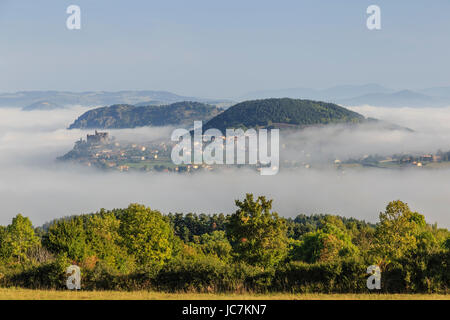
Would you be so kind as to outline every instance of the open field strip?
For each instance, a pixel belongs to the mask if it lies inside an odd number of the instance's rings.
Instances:
[[[263,294],[208,294],[186,293],[171,293],[140,291],[127,292],[125,291],[81,291],[77,292],[71,291],[39,290],[12,288],[5,289],[0,287],[0,300],[252,300],[256,299],[267,300],[450,300],[450,294],[445,295],[429,294],[328,294],[291,294],[285,293]]]

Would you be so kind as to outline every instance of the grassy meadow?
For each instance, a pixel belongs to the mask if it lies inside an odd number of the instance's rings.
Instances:
[[[0,300],[450,300],[450,294],[445,295],[431,294],[332,294],[291,294],[287,293],[265,294],[208,294],[186,293],[170,293],[142,291],[133,291],[129,292],[123,291],[77,291],[36,290],[16,288],[0,288]]]

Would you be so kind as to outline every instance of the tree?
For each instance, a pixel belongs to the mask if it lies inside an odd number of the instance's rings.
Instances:
[[[91,254],[87,241],[85,219],[81,216],[73,217],[69,219],[63,219],[58,221],[51,225],[47,233],[43,238],[43,244],[51,253],[57,254],[66,253],[68,258],[76,262],[82,262],[87,256]]]
[[[217,257],[222,260],[226,261],[230,260],[232,248],[228,240],[224,231],[215,231],[210,234],[206,233],[200,236],[194,236],[194,247],[201,253],[205,255],[212,255]]]
[[[169,223],[165,220],[160,212],[152,210],[142,205],[136,204],[131,204],[123,213],[120,217],[120,225],[119,232],[123,240],[123,244],[127,249],[129,254],[134,255],[138,264],[144,267],[151,265],[161,265],[171,257],[174,243],[174,236],[173,231]]]
[[[120,221],[112,212],[106,212],[103,208],[101,211],[88,217],[86,224],[86,239],[91,252],[101,261],[105,263],[109,266],[126,273],[134,269],[134,262],[132,256],[127,254],[127,250],[123,250],[121,246],[123,240],[119,233]]]
[[[8,250],[6,246],[6,227],[2,226],[0,226],[0,262],[8,259],[10,256],[8,252]]]
[[[180,213],[175,214],[170,214],[167,216],[171,223],[173,227],[175,235],[183,239],[185,243],[193,241],[193,236],[200,236],[207,233],[211,233],[215,231],[224,231],[225,227],[226,217],[222,214],[217,214],[211,215],[201,214],[199,215],[191,213],[184,215]]]
[[[443,245],[445,249],[450,250],[450,236],[445,240]]]
[[[399,200],[388,203],[385,212],[380,212],[380,222],[377,226],[375,234],[375,240],[372,251],[378,258],[377,262],[381,265],[385,265],[396,259],[401,257],[409,250],[414,250],[417,246],[417,237],[426,225],[424,217],[416,212],[412,212],[407,204]]]
[[[237,258],[250,264],[265,267],[270,267],[275,265],[284,259],[287,253],[287,246],[288,244],[286,223],[284,219],[280,218],[276,212],[270,212],[272,205],[272,200],[267,201],[265,197],[261,195],[255,202],[252,194],[247,194],[244,201],[235,200],[235,202],[239,209],[230,217],[227,227],[227,233]]]
[[[291,255],[292,259],[304,261],[309,263],[322,262],[327,262],[356,255],[360,251],[352,242],[351,238],[342,221],[338,217],[328,216],[322,221],[322,227],[315,231],[306,234],[299,243],[294,246],[292,250],[294,251]]]
[[[24,217],[19,213],[14,219],[13,217],[12,223],[5,228],[1,233],[1,248],[2,256],[7,259],[10,258],[15,258],[18,262],[27,261],[27,254],[28,250],[34,246],[39,244],[39,239],[36,235],[34,229],[30,220],[26,217]]]

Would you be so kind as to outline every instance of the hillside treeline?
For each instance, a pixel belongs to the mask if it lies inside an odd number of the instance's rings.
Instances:
[[[246,101],[236,104],[213,118],[203,126],[204,130],[215,128],[224,132],[228,129],[233,128],[244,128],[242,129],[261,127],[297,127],[343,123],[351,124],[364,122],[365,118],[362,115],[332,103],[317,101],[294,99],[284,98],[282,99],[269,99]]]
[[[132,128],[148,126],[157,126],[192,125],[195,120],[207,121],[223,111],[223,110],[214,106],[196,102],[184,101],[186,102],[179,102],[168,105],[158,106],[115,105],[93,109],[88,111],[83,114],[70,125],[68,129],[111,129]]]
[[[394,201],[388,204],[385,211],[380,213],[378,224],[330,215],[300,215],[295,218],[285,219],[272,211],[272,200],[247,194],[243,200],[236,200],[237,211],[230,215],[164,214],[139,204],[131,204],[127,209],[103,210],[96,213],[59,219],[35,229],[28,218],[18,214],[8,226],[0,227],[0,286],[12,287],[65,289],[66,269],[69,265],[76,264],[81,268],[82,289],[187,291],[210,292],[342,292],[351,293],[366,292],[367,266],[378,265],[381,270],[382,292],[421,292],[448,293],[450,286],[450,231],[426,223],[423,215],[413,211],[402,201]]]

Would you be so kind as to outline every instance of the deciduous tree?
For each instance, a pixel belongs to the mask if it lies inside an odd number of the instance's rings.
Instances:
[[[263,196],[258,197],[256,202],[252,194],[247,194],[244,201],[235,200],[235,202],[239,209],[231,216],[227,228],[227,233],[237,258],[250,264],[265,267],[269,267],[275,265],[285,258],[288,244],[286,223],[284,219],[279,217],[276,212],[271,212],[272,206],[272,200],[268,200]]]

